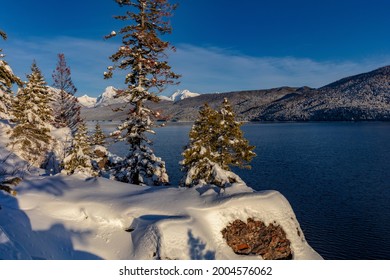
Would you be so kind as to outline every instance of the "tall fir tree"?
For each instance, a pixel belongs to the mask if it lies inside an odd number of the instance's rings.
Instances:
[[[9,112],[11,105],[13,94],[12,89],[12,85],[15,84],[22,86],[21,80],[16,76],[14,74],[12,70],[8,64],[4,59],[5,55],[2,53],[2,49],[0,47],[0,119],[10,119],[10,112]],[[7,34],[0,29],[0,38],[7,40]]]
[[[237,121],[232,107],[225,97],[220,110],[216,111],[212,109],[206,104],[199,112],[199,116],[192,128],[189,135],[190,141],[186,148],[182,154],[184,158],[181,162],[182,168],[185,174],[180,185],[189,187],[201,184],[212,184],[221,187],[225,187],[232,183],[240,181],[239,177],[231,171],[231,167],[236,166],[243,168],[250,168],[249,163],[256,154],[253,151],[255,147],[249,145],[249,143],[244,137],[241,128],[242,123]]]
[[[98,174],[93,170],[91,155],[92,157],[91,145],[86,125],[84,121],[81,121],[78,126],[73,138],[71,146],[69,148],[63,161],[63,172],[69,175],[76,173],[81,173],[90,176],[95,176]]]
[[[75,87],[71,78],[71,71],[66,62],[64,54],[60,53],[58,56],[58,60],[56,68],[53,72],[52,76],[53,80],[53,86],[59,90],[59,95],[54,105],[55,116],[54,125],[57,127],[69,127],[74,135],[77,130],[78,123],[81,121],[80,115],[81,107],[75,95],[77,88]]]
[[[118,69],[128,71],[125,80],[127,88],[117,94],[128,96],[131,107],[126,121],[120,125],[113,135],[117,140],[126,141],[129,145],[129,153],[122,163],[117,166],[117,180],[140,185],[160,185],[167,184],[169,180],[165,168],[165,163],[159,158],[155,156],[151,147],[152,143],[148,138],[147,133],[154,133],[153,128],[156,113],[144,105],[146,101],[159,102],[157,95],[168,85],[173,84],[179,76],[172,71],[166,59],[166,51],[175,49],[158,37],[171,32],[171,27],[167,19],[176,7],[165,0],[115,0],[120,6],[127,8],[126,14],[114,18],[124,21],[129,21],[133,23],[122,28],[117,32],[113,31],[107,38],[116,37],[119,33],[122,37],[122,43],[117,52],[110,57],[114,65],[108,67],[108,71],[104,73],[105,78],[111,78],[114,70]]]
[[[24,88],[19,91],[14,100],[12,110],[16,126],[12,129],[10,137],[11,142],[9,144],[16,153],[34,166],[39,167],[44,163],[47,155],[53,145],[54,141],[50,133],[50,124],[53,119],[52,110],[50,106],[50,96],[45,79],[37,65],[34,61],[31,67],[31,74],[27,75],[28,80]]]

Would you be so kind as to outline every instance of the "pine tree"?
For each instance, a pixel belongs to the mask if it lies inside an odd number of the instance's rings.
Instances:
[[[63,161],[63,172],[69,175],[76,173],[81,173],[90,176],[95,176],[97,175],[92,166],[91,159],[92,154],[91,149],[91,145],[86,125],[84,121],[81,121],[78,126],[77,131],[76,131],[70,147],[69,148]]]
[[[74,85],[71,78],[71,71],[66,62],[64,54],[58,54],[58,62],[56,68],[53,72],[52,77],[54,82],[52,87],[59,89],[59,95],[54,106],[55,110],[55,127],[69,127],[74,135],[75,131],[76,133],[78,123],[81,121],[80,115],[81,107],[76,97],[74,96],[77,91],[77,89]]]
[[[250,146],[248,141],[244,137],[241,129],[242,123],[237,121],[232,107],[227,98],[224,98],[219,114],[219,131],[217,132],[218,138],[216,138],[215,149],[216,147],[217,160],[216,160],[222,169],[230,171],[230,167],[235,166],[242,168],[250,168],[249,162],[257,155],[252,151],[256,148],[254,146]]]
[[[182,154],[184,158],[181,162],[185,175],[180,185],[189,187],[201,184],[212,184],[221,187],[225,187],[232,183],[242,180],[230,170],[231,166],[237,166],[241,168],[250,168],[249,163],[255,155],[253,151],[255,147],[249,145],[249,142],[244,138],[240,127],[242,123],[236,121],[234,112],[226,97],[220,110],[216,111],[212,109],[206,104],[199,112],[199,116],[192,128],[189,136],[190,140],[185,150]]]
[[[160,185],[169,183],[165,168],[165,163],[159,158],[155,156],[151,146],[151,141],[147,138],[147,133],[154,133],[153,129],[155,112],[145,106],[145,101],[159,102],[157,95],[167,86],[173,83],[179,76],[174,73],[166,60],[166,50],[173,49],[168,42],[163,41],[158,37],[171,32],[171,28],[167,19],[176,7],[168,3],[168,0],[153,1],[149,0],[114,0],[122,7],[127,7],[128,11],[122,16],[115,16],[116,19],[125,21],[130,20],[133,24],[124,27],[117,32],[113,31],[107,38],[115,37],[119,33],[122,37],[122,45],[110,58],[115,65],[108,67],[108,72],[104,73],[105,78],[111,78],[114,70],[118,69],[128,71],[125,81],[128,87],[119,94],[128,96],[131,107],[126,121],[120,125],[113,135],[117,140],[126,141],[129,145],[129,153],[122,163],[117,166],[117,171],[116,179],[134,184],[145,185]]]
[[[203,183],[208,183],[212,182],[212,172],[215,161],[214,146],[215,130],[217,129],[218,115],[216,111],[211,108],[206,104],[200,109],[198,118],[195,121],[190,131],[189,136],[190,141],[186,148],[182,154],[184,158],[180,163],[185,174],[181,183],[182,186],[194,186]]]
[[[96,145],[105,146],[106,144],[106,136],[102,130],[101,126],[100,125],[98,121],[95,126],[95,130],[93,135],[92,136],[92,145]]]
[[[31,67],[32,74],[27,75],[28,80],[25,87],[19,91],[14,100],[12,110],[16,125],[13,129],[10,136],[10,145],[15,152],[24,159],[29,162],[34,166],[39,167],[43,164],[47,155],[54,141],[51,136],[50,131],[50,124],[53,118],[52,112],[49,104],[50,98],[46,82],[40,70],[34,61]]]
[[[12,85],[16,83],[20,86],[22,86],[22,82],[18,77],[13,74],[12,70],[4,59],[3,59],[6,55],[2,54],[2,50],[0,47],[0,119],[9,119],[9,108],[10,110],[13,94],[12,89]],[[7,34],[0,29],[0,37],[5,40],[7,39]]]

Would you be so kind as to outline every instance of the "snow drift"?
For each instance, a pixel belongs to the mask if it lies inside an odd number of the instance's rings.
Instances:
[[[299,236],[297,232],[299,225],[287,200],[277,191],[256,192],[242,184],[236,184],[220,193],[211,187],[200,189],[195,188],[189,189],[170,187],[143,187],[116,182],[101,178],[87,178],[76,175],[71,176],[59,175],[49,177],[35,176],[28,178],[14,189],[19,193],[16,197],[0,192],[0,259],[226,259],[255,259],[260,257],[236,255],[222,237],[221,230],[230,222],[236,219],[246,220],[249,216],[260,219],[267,224],[276,221],[285,230],[293,251],[293,259],[317,259],[321,257],[306,243],[303,235]]]

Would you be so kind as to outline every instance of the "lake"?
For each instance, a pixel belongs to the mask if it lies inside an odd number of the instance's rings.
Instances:
[[[390,259],[390,192],[390,123],[375,122],[371,123],[340,122],[342,123],[278,123],[246,124],[242,128],[251,145],[255,145],[257,156],[252,162],[252,170],[234,170],[249,186],[256,190],[278,190],[289,200],[309,244],[326,259]],[[163,128],[156,129],[157,135],[153,136],[155,153],[165,160],[172,184],[178,184],[181,177],[179,164],[183,147],[187,144],[190,125],[170,125]],[[126,149],[121,142],[110,146],[110,151],[124,156]],[[113,130],[113,125],[104,125],[105,131]]]

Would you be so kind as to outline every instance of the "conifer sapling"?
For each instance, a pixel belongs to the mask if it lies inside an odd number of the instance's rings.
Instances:
[[[71,71],[66,62],[64,54],[60,53],[58,56],[58,60],[56,68],[53,72],[52,77],[54,82],[52,86],[59,90],[59,95],[54,104],[55,116],[55,125],[57,128],[62,127],[69,127],[74,135],[77,130],[78,123],[81,121],[80,115],[81,107],[76,97],[74,96],[78,89],[75,87],[71,78]]]
[[[95,176],[97,175],[93,168],[91,160],[92,153],[91,150],[91,145],[86,125],[84,121],[81,121],[78,126],[77,131],[76,131],[72,140],[72,143],[67,152],[66,156],[63,161],[63,172],[69,175],[76,173],[80,173],[89,176]]]
[[[95,126],[95,130],[93,135],[92,136],[92,145],[96,145],[105,146],[106,144],[106,136],[103,131],[98,121]]]

